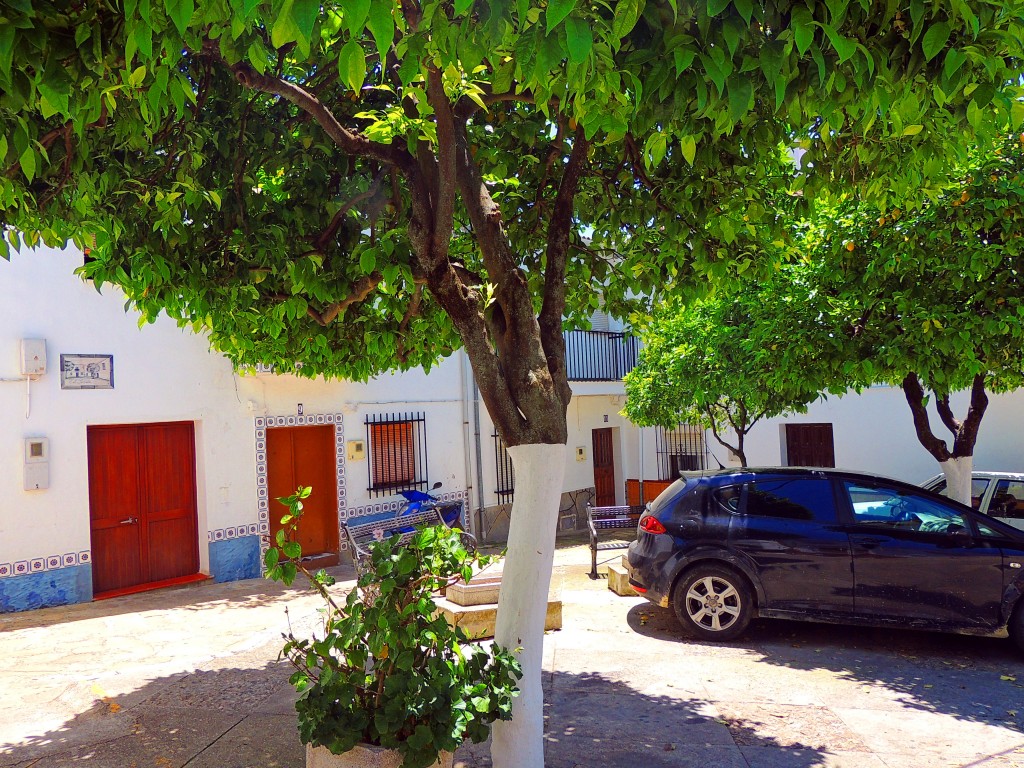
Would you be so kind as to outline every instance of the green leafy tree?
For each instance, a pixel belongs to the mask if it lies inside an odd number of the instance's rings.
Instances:
[[[930,177],[991,123],[1020,122],[1021,2],[895,3],[888,0],[756,3],[746,0],[597,2],[506,0],[84,0],[66,3],[10,0],[0,10],[0,206],[10,245],[95,241],[90,278],[118,283],[146,318],[163,311],[208,333],[214,346],[240,364],[263,362],[303,374],[363,378],[394,367],[428,366],[461,344],[469,356],[483,400],[522,477],[547,495],[517,494],[511,531],[497,630],[501,644],[522,648],[525,675],[512,722],[494,726],[495,765],[542,766],[540,654],[562,462],[552,460],[566,441],[567,382],[562,323],[580,324],[599,302],[618,315],[649,286],[723,279],[756,259],[749,230],[773,219],[761,193],[778,169],[779,146],[801,141],[814,172],[799,177],[808,200],[822,187],[854,181],[875,198],[930,188]]]
[[[820,395],[803,376],[773,377],[773,356],[760,354],[761,344],[775,345],[774,336],[763,340],[754,335],[766,325],[756,321],[762,299],[760,291],[741,288],[735,291],[721,292],[688,304],[667,302],[657,308],[641,332],[642,346],[637,366],[626,376],[626,416],[637,425],[671,428],[683,422],[711,430],[716,440],[738,457],[743,467],[748,465],[744,444],[747,433],[761,420],[801,410]]]
[[[803,242],[809,260],[781,271],[774,299],[763,293],[766,324],[760,334],[775,333],[780,342],[773,354],[777,376],[808,375],[833,390],[884,383],[903,388],[918,440],[941,465],[952,497],[969,504],[973,454],[990,393],[1006,392],[1024,385],[1024,288],[1021,278],[1024,250],[1024,140],[1015,135],[996,150],[980,156],[936,198],[912,213],[851,202],[824,212],[807,228]],[[967,413],[958,418],[950,403],[952,393],[969,391]],[[952,444],[935,434],[927,407],[932,402]]]

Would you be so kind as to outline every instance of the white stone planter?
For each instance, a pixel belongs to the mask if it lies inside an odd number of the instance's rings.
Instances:
[[[306,768],[402,768],[402,758],[398,751],[370,745],[359,745],[342,755],[335,755],[324,747],[316,747],[306,745]],[[453,768],[453,753],[442,752],[438,760],[431,768]]]

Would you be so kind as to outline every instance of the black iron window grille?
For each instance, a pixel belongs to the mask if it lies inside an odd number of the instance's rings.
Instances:
[[[369,459],[368,464],[369,483],[368,488],[371,497],[392,495],[405,490],[424,490],[428,487],[426,426],[424,413],[367,415],[365,420]]]
[[[636,366],[639,348],[639,339],[629,334],[616,332],[573,330],[564,332],[564,339],[566,347],[566,366],[569,380],[578,381],[619,381]]]
[[[499,504],[511,503],[514,495],[515,482],[513,465],[506,446],[500,436],[493,433],[495,455],[496,477],[496,487],[495,491]]]
[[[680,472],[704,469],[706,467],[704,433],[699,428],[689,425],[681,424],[671,430],[658,428],[656,434],[658,472],[660,480],[677,480]]]

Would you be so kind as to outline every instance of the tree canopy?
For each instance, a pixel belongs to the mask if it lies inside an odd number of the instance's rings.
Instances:
[[[1024,293],[1021,280],[1024,246],[1024,138],[1015,135],[972,158],[937,197],[913,212],[849,202],[820,212],[801,237],[806,260],[784,271],[786,304],[767,305],[774,332],[789,343],[779,344],[776,371],[823,377],[816,386],[865,386],[883,382],[904,388],[921,442],[938,461],[971,455],[987,400],[986,393],[1011,391],[1024,384]],[[952,449],[933,434],[927,416],[928,391],[934,399],[943,424],[952,432]],[[950,394],[969,389],[973,398],[967,416],[961,420],[950,411]],[[818,364],[805,365],[811,354]]]
[[[818,380],[806,375],[776,376],[774,351],[764,354],[760,345],[777,346],[774,334],[764,333],[771,326],[759,317],[767,297],[767,283],[756,287],[720,292],[688,304],[668,301],[658,307],[641,331],[642,347],[637,365],[625,378],[627,400],[624,412],[637,425],[671,427],[683,422],[711,430],[716,439],[747,465],[744,443],[746,434],[761,420],[800,410],[819,397]]]
[[[96,241],[86,273],[98,283],[117,282],[147,318],[161,311],[208,332],[214,345],[238,363],[273,363],[282,371],[362,378],[390,368],[429,365],[459,344],[465,348],[487,409],[514,458],[537,475],[555,472],[544,448],[565,445],[569,390],[562,326],[583,323],[597,305],[624,316],[633,296],[724,280],[757,266],[761,231],[776,226],[775,186],[797,187],[807,201],[826,189],[851,187],[879,202],[919,195],[971,146],[1021,123],[1023,0],[905,0],[703,0],[547,0],[78,0],[66,3],[8,0],[0,10],[0,218],[10,245]],[[534,604],[498,611],[498,641],[533,654],[541,642],[560,476],[531,478],[550,495],[527,518],[516,496],[505,575],[518,589],[502,591],[502,602],[530,594]],[[539,656],[530,655],[523,684],[530,735],[517,740],[495,732],[496,765],[528,765],[542,766]],[[796,146],[804,152],[799,175],[785,167]]]

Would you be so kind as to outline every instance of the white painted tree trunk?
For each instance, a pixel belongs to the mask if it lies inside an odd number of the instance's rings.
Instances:
[[[971,506],[971,494],[973,462],[973,456],[965,456],[956,458],[952,458],[944,462],[940,462],[940,466],[945,477],[947,489],[947,497],[958,502]]]
[[[494,768],[544,768],[542,666],[544,629],[559,507],[565,470],[566,445],[531,444],[508,448],[515,474],[515,495],[511,514],[507,552],[498,604],[495,638],[498,643],[511,649],[522,648],[520,655],[524,676],[520,682],[520,695],[514,700],[512,721],[497,721],[492,728],[492,759]]]

